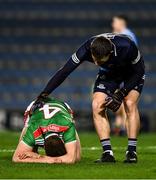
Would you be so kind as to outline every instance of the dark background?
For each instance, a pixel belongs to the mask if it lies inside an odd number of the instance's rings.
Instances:
[[[21,129],[23,125],[23,113],[28,104],[39,94],[46,84],[49,79],[67,60],[76,50],[82,42],[91,36],[102,33],[111,32],[111,28],[110,24],[113,16],[121,13],[127,15],[130,21],[130,27],[138,36],[140,48],[144,56],[146,67],[146,81],[144,90],[139,105],[141,113],[142,125],[142,130],[148,131],[152,131],[156,130],[156,102],[155,104],[156,96],[155,92],[156,80],[156,33],[156,1],[154,0],[75,0],[5,0],[0,0],[0,129]],[[69,103],[74,110],[76,115],[77,126],[82,130],[86,130],[93,129],[91,110],[91,98],[92,86],[94,82],[98,68],[92,64],[88,63],[84,63],[51,95]]]

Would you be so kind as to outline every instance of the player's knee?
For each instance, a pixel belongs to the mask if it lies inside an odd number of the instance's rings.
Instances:
[[[125,109],[127,114],[128,114],[132,112],[136,109],[137,105],[137,103],[135,101],[127,99],[126,101],[125,99]]]
[[[104,103],[105,102],[100,99],[93,99],[92,106],[93,111],[93,115],[95,115],[95,116],[100,114],[101,112],[105,111]]]

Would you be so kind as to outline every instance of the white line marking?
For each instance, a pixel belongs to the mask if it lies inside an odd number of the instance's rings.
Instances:
[[[2,153],[9,152],[10,153],[16,151],[13,149],[0,149],[1,154]]]
[[[83,147],[82,150],[86,150],[91,151],[101,150],[103,148],[99,147]],[[156,146],[147,146],[145,147],[137,147],[137,149],[142,150],[155,150],[156,148]],[[126,150],[127,147],[113,147],[113,150]]]
[[[92,146],[94,147],[83,147],[82,150],[87,151],[93,151],[102,150],[102,148],[100,147],[96,147]],[[137,147],[138,150],[156,150],[156,146],[147,146],[145,147]],[[5,153],[6,152],[11,153],[15,151],[15,149],[0,149],[0,153]],[[113,150],[126,150],[126,147],[113,147]]]

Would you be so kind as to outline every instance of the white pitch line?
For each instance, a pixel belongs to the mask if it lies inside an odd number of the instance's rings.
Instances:
[[[0,149],[0,153],[10,152],[9,153],[16,151],[13,149]]]
[[[137,147],[137,149],[142,150],[155,150],[156,148],[156,146],[147,146],[145,147]],[[93,150],[97,151],[95,150],[100,150],[103,148],[99,147],[83,147],[82,150],[95,151]],[[127,148],[125,147],[113,147],[114,150],[124,150]]]
[[[103,149],[100,147],[93,147],[95,146],[91,147],[83,147],[82,150],[87,151],[95,151]],[[156,150],[156,146],[147,146],[145,147],[137,147],[138,150]],[[0,149],[0,153],[7,153],[5,152],[11,153],[15,151],[15,149]],[[124,150],[127,148],[125,147],[113,147],[114,150]]]

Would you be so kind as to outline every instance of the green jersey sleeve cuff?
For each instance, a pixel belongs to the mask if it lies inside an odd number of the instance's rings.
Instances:
[[[65,142],[65,144],[72,143],[76,143],[77,141],[78,140],[75,140],[71,141]]]
[[[33,145],[29,144],[30,143],[23,141],[25,140],[21,140],[22,143],[32,148],[35,147]]]

